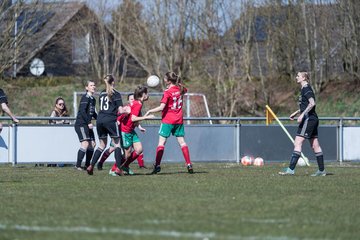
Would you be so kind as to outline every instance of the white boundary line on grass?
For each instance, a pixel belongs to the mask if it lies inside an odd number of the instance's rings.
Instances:
[[[299,238],[294,238],[283,236],[284,237],[260,236],[245,236],[223,235],[219,235],[213,232],[206,233],[198,232],[189,233],[174,231],[168,231],[160,230],[156,231],[146,230],[126,229],[118,228],[96,228],[80,226],[78,227],[61,227],[39,226],[13,225],[0,224],[0,230],[15,230],[19,231],[42,232],[63,232],[74,233],[76,232],[83,233],[122,234],[142,236],[149,236],[149,235],[162,237],[183,238],[189,238],[206,240],[219,238],[224,239],[233,240],[237,239],[238,240],[242,239],[247,240],[256,240],[260,239],[271,240],[296,240]]]

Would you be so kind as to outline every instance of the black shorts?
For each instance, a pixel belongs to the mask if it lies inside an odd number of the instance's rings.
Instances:
[[[297,136],[299,136],[303,137],[307,139],[317,138],[318,136],[318,128],[319,122],[318,118],[314,117],[308,117],[310,118],[303,119],[303,120],[300,124],[297,131]]]
[[[106,139],[109,134],[110,138],[120,138],[120,133],[118,127],[118,125],[116,121],[106,122],[101,122],[97,121],[97,132],[100,140],[101,139]]]
[[[89,129],[88,125],[75,125],[75,130],[78,136],[80,142],[87,141],[95,141],[95,137],[93,129]]]

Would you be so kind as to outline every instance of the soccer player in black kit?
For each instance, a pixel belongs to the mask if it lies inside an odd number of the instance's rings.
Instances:
[[[302,145],[305,139],[309,139],[312,148],[315,154],[319,168],[317,172],[310,176],[326,176],[326,172],[324,168],[324,159],[321,147],[320,146],[318,138],[318,130],[319,120],[315,110],[316,106],[314,93],[309,83],[309,74],[306,72],[298,72],[296,78],[297,83],[301,84],[301,94],[299,98],[299,109],[290,115],[290,119],[293,120],[296,115],[300,113],[297,121],[299,125],[295,139],[294,144],[294,150],[291,157],[290,163],[288,168],[278,174],[282,175],[294,175],[297,162],[301,154],[302,149]]]
[[[96,100],[93,95],[96,89],[94,81],[87,81],[86,89],[86,93],[82,97],[80,101],[79,108],[77,116],[75,123],[75,130],[78,136],[81,146],[78,152],[77,156],[77,160],[75,168],[79,170],[83,170],[81,166],[82,160],[86,154],[85,169],[90,165],[91,159],[93,155],[95,145],[96,145],[95,141],[95,137],[93,129],[92,119],[97,119],[97,114],[95,108],[96,104]]]
[[[96,150],[91,161],[91,165],[87,168],[87,172],[89,175],[93,175],[93,169],[105,148],[106,148],[108,134],[113,142],[115,149],[115,158],[117,166],[121,166],[124,160],[123,151],[121,147],[120,140],[121,135],[120,134],[116,120],[117,118],[117,114],[130,113],[130,109],[127,107],[122,108],[123,104],[120,92],[114,89],[115,78],[111,75],[105,75],[104,81],[106,85],[106,89],[101,92],[99,98],[99,110],[97,118],[97,122],[96,126],[99,139],[99,146]],[[118,167],[115,172],[118,175],[123,175],[123,172]]]

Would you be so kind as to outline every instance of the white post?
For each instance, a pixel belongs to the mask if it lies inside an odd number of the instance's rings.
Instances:
[[[211,117],[207,101],[206,96],[203,94],[201,94],[203,98],[204,103],[208,117],[210,118]],[[209,120],[209,123],[212,124],[212,120]]]
[[[8,125],[8,163],[13,163],[12,150],[12,136],[11,131],[12,133],[11,129],[12,131],[11,125]]]
[[[190,113],[191,108],[190,107],[191,101],[190,103],[190,98],[189,94],[185,94],[186,98],[186,116],[189,117],[190,117],[191,114]],[[190,120],[187,120],[187,124],[190,124]]]
[[[73,94],[73,110],[74,108],[73,112],[73,116],[76,117],[77,111],[77,92],[74,91]]]
[[[13,167],[14,166],[17,164],[16,151],[17,151],[16,146],[16,126],[15,124],[11,124],[10,126],[9,124],[8,143],[9,144],[8,151],[8,160],[9,164],[11,161]]]
[[[339,150],[339,160],[341,164],[343,161],[343,118],[340,118],[339,125],[338,138],[339,136],[339,142],[338,146]]]
[[[237,143],[236,150],[236,163],[239,164],[240,164],[240,146],[241,142],[240,137],[240,129],[241,125],[240,123],[240,119],[238,119],[236,123],[236,138],[237,138],[235,142]]]

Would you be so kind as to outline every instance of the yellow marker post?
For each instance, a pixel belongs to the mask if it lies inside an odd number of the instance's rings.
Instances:
[[[294,140],[287,130],[275,114],[267,104],[266,107],[266,125],[268,125],[273,121],[271,120],[275,119],[283,130],[287,135],[292,142],[293,144],[294,142]],[[301,156],[304,160],[307,166],[311,166],[310,165],[308,158],[301,152]]]

